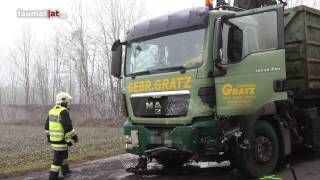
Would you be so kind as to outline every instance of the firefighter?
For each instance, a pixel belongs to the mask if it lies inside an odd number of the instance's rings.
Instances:
[[[58,179],[60,170],[62,174],[64,176],[71,173],[71,171],[65,161],[68,157],[68,147],[73,145],[71,143],[78,143],[78,137],[73,129],[72,122],[69,115],[69,108],[70,102],[72,98],[69,94],[64,92],[61,92],[56,95],[56,105],[49,111],[49,115],[46,121],[45,125],[45,129],[47,136],[48,141],[51,145],[52,149],[54,153],[53,162],[50,169],[49,176],[49,180],[54,180]]]

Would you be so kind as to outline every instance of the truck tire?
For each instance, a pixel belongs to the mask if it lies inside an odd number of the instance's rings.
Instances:
[[[166,156],[159,156],[154,158],[159,162],[157,163],[159,163],[165,167],[174,167],[178,168],[183,166],[189,159],[191,157],[187,156],[183,156],[175,155],[177,156],[168,155]]]
[[[262,120],[258,120],[255,125],[254,130],[254,134],[252,139],[250,143],[250,148],[245,150],[240,150],[240,153],[236,155],[233,155],[233,159],[236,161],[232,164],[236,165],[238,170],[249,177],[258,178],[262,176],[271,174],[274,170],[276,168],[279,157],[279,144],[276,132],[269,122]]]

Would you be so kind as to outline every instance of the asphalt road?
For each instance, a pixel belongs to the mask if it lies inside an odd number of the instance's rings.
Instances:
[[[127,160],[134,159],[137,157],[127,154],[122,155],[84,163],[76,165],[71,165],[73,172],[71,176],[63,179],[69,180],[92,179],[125,180],[143,180],[147,179],[158,180],[223,180],[243,180],[248,179],[240,175],[236,170],[226,173],[216,172],[215,168],[211,168],[201,169],[197,168],[193,169],[187,169],[174,173],[168,173],[164,175],[156,176],[141,176],[126,172],[122,164],[121,160]],[[298,177],[298,180],[320,180],[320,158],[309,157],[303,156],[298,156],[290,159],[291,164],[295,171]],[[12,177],[6,179],[10,180],[38,180],[47,179],[48,175],[47,171],[40,171],[36,172],[32,172],[21,176]],[[284,180],[294,180],[294,179],[290,170],[284,167],[277,172],[275,176],[280,177]],[[152,166],[157,166],[154,162]]]

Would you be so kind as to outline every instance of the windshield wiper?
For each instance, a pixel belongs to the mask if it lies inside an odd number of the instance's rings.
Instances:
[[[180,74],[184,74],[188,68],[184,66],[177,66],[173,67],[169,67],[157,69],[147,70],[133,73],[129,74],[128,73],[128,77],[132,77],[130,78],[135,79],[136,77],[137,76],[142,75],[155,74],[153,73],[163,72],[176,71],[178,70],[182,73]]]
[[[133,73],[127,75],[130,77],[132,77],[132,79],[135,79],[136,76],[142,75],[151,74],[151,71],[150,70],[146,70],[144,71],[137,72]]]
[[[176,66],[172,67],[168,67],[164,68],[156,69],[149,71],[152,73],[157,72],[161,72],[166,71],[164,72],[169,71],[176,71],[178,70],[182,73],[180,74],[184,74],[188,68],[184,66]]]

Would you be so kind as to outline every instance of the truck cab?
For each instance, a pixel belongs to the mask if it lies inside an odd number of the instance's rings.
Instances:
[[[251,177],[259,177],[273,172],[280,158],[290,154],[292,149],[291,138],[293,130],[286,126],[287,122],[283,115],[289,106],[288,93],[286,86],[286,58],[284,28],[284,8],[282,4],[242,11],[236,8],[214,8],[210,6],[188,9],[142,22],[129,29],[125,41],[115,41],[112,47],[112,74],[116,77],[122,79],[122,91],[128,117],[124,125],[124,130],[127,152],[138,155],[146,161],[154,158],[161,164],[167,167],[179,167],[191,160],[209,159],[213,161],[221,161],[230,160],[232,165]]]

